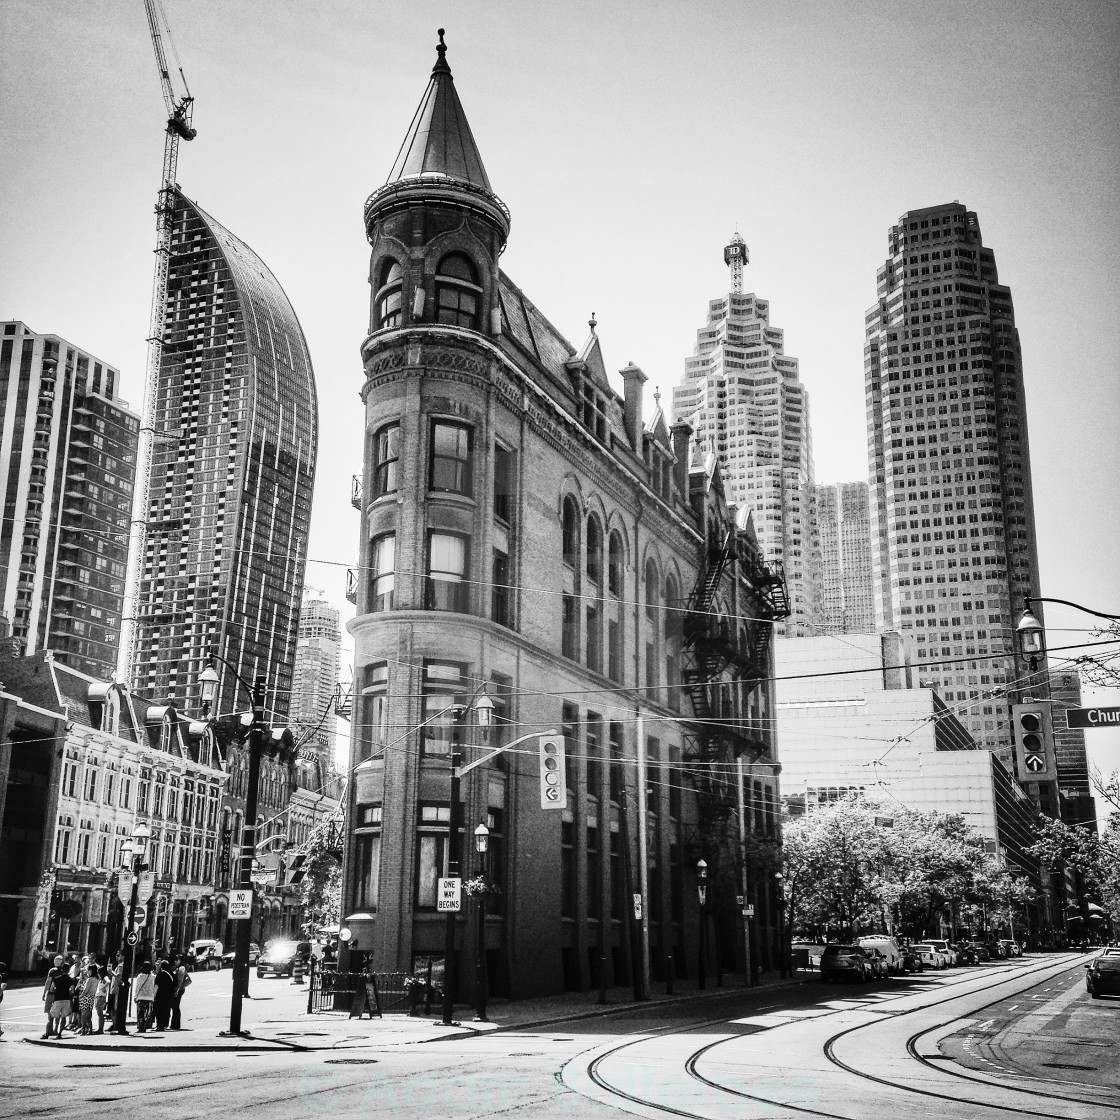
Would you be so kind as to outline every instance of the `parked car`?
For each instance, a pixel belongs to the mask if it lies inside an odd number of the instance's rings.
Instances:
[[[985,963],[990,962],[992,958],[988,946],[982,942],[970,942],[969,947],[975,954],[979,963]]]
[[[874,948],[880,951],[887,960],[888,967],[891,972],[898,973],[903,971],[902,951],[897,940],[892,936],[879,934],[861,936],[856,939],[856,943],[866,949]]]
[[[918,953],[912,945],[907,945],[902,947],[902,963],[904,972],[921,972],[925,966],[920,953]]]
[[[201,970],[220,969],[222,960],[223,948],[222,942],[211,939],[196,939],[190,943],[187,952],[188,967],[192,970]]]
[[[802,967],[810,969],[815,969],[819,968],[821,958],[826,947],[825,943],[796,940],[791,943],[791,957],[795,967]],[[802,959],[805,964],[798,964]]]
[[[302,959],[305,970],[312,953],[310,941],[272,940],[267,942],[257,961],[256,972],[258,979],[269,975],[290,977],[294,974],[296,959]]]
[[[870,957],[873,968],[873,974],[875,978],[884,979],[888,978],[891,971],[888,959],[883,951],[876,947],[860,946],[867,951]]]
[[[1103,995],[1111,995],[1120,996],[1120,955],[1111,954],[1099,956],[1084,966],[1086,970],[1086,989],[1093,999],[1098,999]]]
[[[236,957],[236,948],[231,948],[222,954],[219,967],[233,967]],[[250,943],[249,950],[249,964],[252,965],[256,964],[260,955],[260,946],[256,943]]]
[[[948,967],[948,955],[931,942],[921,942],[913,944],[912,948],[920,955],[924,967],[934,969],[944,969]]]
[[[958,964],[963,965],[976,965],[980,963],[980,959],[976,949],[971,944],[965,943],[961,943],[956,946]]]
[[[1021,947],[1016,941],[1009,939],[1001,939],[999,943],[1004,950],[1007,957],[1018,957],[1022,955],[1022,951]]]
[[[1007,955],[1003,946],[998,939],[990,939],[984,943],[988,950],[992,960],[998,960],[1005,959]]]
[[[954,967],[957,963],[957,956],[956,951],[947,940],[941,939],[927,939],[928,943],[932,945],[942,953],[945,958],[947,967]]]
[[[827,982],[834,980],[847,979],[859,981],[868,981],[874,978],[875,969],[869,952],[859,945],[843,944],[829,944],[822,955],[821,964],[822,981]]]

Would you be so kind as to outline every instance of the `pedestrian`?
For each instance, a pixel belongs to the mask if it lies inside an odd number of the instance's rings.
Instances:
[[[97,1019],[97,1029],[93,1032],[99,1035],[104,1033],[105,1015],[111,981],[110,973],[107,966],[99,966],[98,971],[98,981],[94,999],[94,1009]]]
[[[109,1013],[115,1018],[117,999],[127,999],[127,993],[121,993],[123,973],[124,955],[123,951],[119,951],[110,974],[109,996],[107,1005]],[[109,1029],[115,1034],[115,1026]]]
[[[80,1031],[82,1035],[90,1035],[94,1029],[92,1024],[94,1005],[99,980],[97,966],[93,963],[88,963],[86,967],[77,992],[80,1021]]]
[[[175,975],[176,984],[173,997],[171,1017],[170,1030],[181,1030],[181,1002],[186,987],[192,984],[192,980],[185,959],[180,959]]]
[[[136,1007],[137,1032],[142,1034],[153,1025],[153,1006],[156,994],[156,986],[151,963],[146,961],[140,965],[139,970],[132,983],[132,999]],[[123,993],[118,993],[119,998],[124,998]]]
[[[7,985],[7,964],[4,962],[0,962],[0,1004],[2,1004]],[[0,1027],[0,1038],[3,1038],[3,1031]]]
[[[64,963],[64,958],[60,955],[56,955],[51,966],[46,973],[42,996],[44,1013],[47,1017],[46,1031],[42,1036],[43,1039],[51,1038],[53,1031],[53,1023],[51,1013],[54,997],[54,989],[53,982],[58,970]]]
[[[154,1008],[157,1029],[161,1031],[167,1031],[172,1010],[176,982],[168,961],[165,957],[159,961],[155,977],[156,990]]]
[[[84,975],[86,958],[79,959],[76,954],[71,954],[69,972],[71,980],[71,1010],[68,1023],[70,1029],[76,1031],[80,1029],[80,1015],[78,998]]]
[[[65,958],[60,956],[57,960],[56,966],[49,975],[45,993],[45,1002],[48,1006],[48,1028],[44,1038],[54,1037],[61,1040],[63,1030],[71,1014],[71,1003],[73,984]]]

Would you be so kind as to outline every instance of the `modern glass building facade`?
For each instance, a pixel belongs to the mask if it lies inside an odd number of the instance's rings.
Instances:
[[[875,629],[869,513],[869,491],[866,481],[816,486],[816,515],[821,554],[821,600],[820,629],[822,633],[869,633]]]
[[[245,243],[176,190],[164,324],[164,347],[159,369],[146,528],[133,665],[134,686],[148,696],[189,696],[212,647],[251,682],[258,673],[266,677],[266,706],[274,723],[285,717],[289,709],[317,452],[317,401],[310,355],[296,314],[274,275]],[[235,680],[219,665],[222,681],[216,711],[229,712],[246,706]]]
[[[696,445],[719,461],[729,504],[753,512],[755,528],[766,559],[784,564],[792,615],[777,627],[777,632],[800,637],[818,632],[820,561],[814,511],[814,481],[808,394],[799,379],[798,359],[785,354],[783,332],[769,323],[769,302],[742,290],[742,269],[748,250],[737,233],[724,252],[732,277],[731,292],[709,303],[707,324],[698,330],[694,354],[686,360],[684,380],[673,391],[673,415],[692,426]]]
[[[876,627],[912,633],[919,673],[954,708],[977,741],[1010,759],[1010,718],[1006,688],[1017,680],[1013,629],[1025,596],[1038,594],[1038,569],[1021,353],[1010,289],[999,283],[993,251],[983,245],[977,215],[958,202],[904,213],[888,235],[890,257],[877,272],[878,302],[866,314],[865,370]]]
[[[0,490],[5,498],[0,526],[0,594],[12,634],[25,654],[50,648],[60,661],[93,676],[107,678],[116,664],[128,545],[128,532],[140,420],[117,395],[119,371],[57,336],[37,334],[20,321],[3,322],[0,344]]]

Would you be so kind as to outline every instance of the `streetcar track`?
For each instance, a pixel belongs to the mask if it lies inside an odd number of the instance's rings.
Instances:
[[[726,1017],[710,1020],[681,1029],[673,1026],[655,1029],[617,1046],[593,1059],[585,1069],[592,1083],[615,1097],[691,1120],[711,1120],[706,1116],[640,1097],[612,1085],[600,1071],[600,1066],[626,1049],[675,1030],[683,1035],[727,1022]],[[834,1044],[847,1035],[872,1025],[868,1023],[839,1032],[825,1041],[824,1056],[833,1064],[856,1077],[909,1093],[985,1108],[1035,1117],[1039,1120],[1070,1120],[1064,1115],[948,1095],[863,1073],[842,1062],[832,1051]],[[733,1040],[725,1037],[707,1044],[689,1055],[684,1064],[684,1073],[698,1082],[723,1093],[758,1103],[833,1120],[852,1120],[849,1115],[791,1103],[735,1089],[707,1078],[696,1068],[699,1061],[712,1050]],[[1107,1107],[1109,1102],[1088,1100],[1014,1086],[1003,1086],[935,1066],[919,1056],[913,1048],[917,1039],[954,1021],[951,1017],[940,1025],[917,1033],[907,1040],[907,1050],[911,1057],[932,1069],[941,1070],[969,1082],[1032,1096],[1060,1100],[1066,1103]],[[927,1010],[960,998],[961,994],[952,992],[919,1008],[885,1013],[900,1016]],[[1010,977],[1002,974],[990,984],[982,985],[965,994],[973,995],[1005,984]],[[1049,976],[1022,990],[1027,992],[1055,979]],[[1045,972],[1054,964],[1046,961],[1031,971]],[[1009,997],[1003,996],[976,1010],[983,1011]],[[851,1008],[836,1008],[825,1012],[822,1018]],[[891,1002],[913,993],[901,993],[883,1002]]]

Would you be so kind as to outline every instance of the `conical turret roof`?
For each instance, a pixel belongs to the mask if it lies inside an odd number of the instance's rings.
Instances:
[[[446,60],[446,48],[443,28],[439,30],[438,57],[431,74],[431,78],[387,180],[390,184],[405,179],[432,174],[444,175],[490,191],[490,184],[472,133],[456,91],[452,74]]]
[[[416,204],[450,205],[480,214],[493,224],[500,236],[500,253],[508,236],[510,221],[509,211],[493,191],[454,85],[454,81],[445,56],[444,31],[439,30],[438,56],[426,89],[386,182],[367,199],[364,209],[367,236],[372,238],[374,222],[394,211]]]

